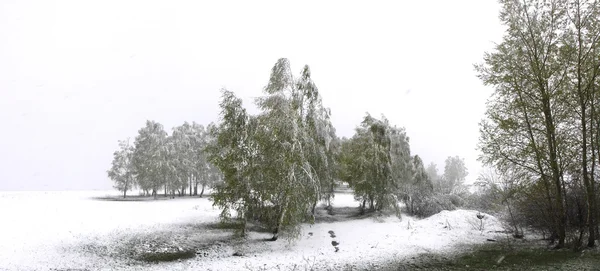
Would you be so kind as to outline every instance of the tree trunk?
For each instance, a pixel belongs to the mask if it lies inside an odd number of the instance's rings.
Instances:
[[[127,189],[124,189],[123,194],[123,198],[126,198],[126,193]]]
[[[194,187],[194,190],[193,195],[196,196],[198,195],[197,191],[198,189],[197,182]]]
[[[364,212],[366,208],[366,203],[367,199],[366,197],[364,198],[363,199],[361,206],[361,213],[365,213]]]
[[[546,195],[546,199],[548,202],[548,209],[552,219],[553,223],[552,227],[556,233],[559,231],[559,226],[558,219],[555,215],[554,206],[551,195],[550,190],[551,185],[544,168],[542,165],[542,160],[541,147],[538,146],[536,138],[533,133],[533,129],[531,121],[529,115],[529,110],[527,106],[523,96],[524,92],[518,84],[514,84],[513,86],[517,92],[519,101],[520,108],[524,115],[524,119],[527,127],[527,133],[531,142],[534,151],[536,164],[539,171]]]
[[[519,234],[519,232],[516,221],[513,214],[510,204],[508,200],[506,200],[506,204],[509,212],[509,214],[511,218],[511,222],[513,225],[515,232],[515,236]]]
[[[591,106],[592,114],[591,118],[592,120],[590,129],[591,133],[590,137],[592,142],[591,147],[592,157],[591,178],[590,182],[592,190],[594,195],[596,195],[595,180],[596,173],[595,172],[596,166],[593,164],[597,161],[599,169],[600,167],[600,119],[597,114],[594,102],[595,100],[595,95],[592,95],[592,101]],[[598,237],[598,228],[599,222],[597,197],[592,197],[594,209],[591,215],[593,216],[595,237]],[[594,134],[594,127],[596,121],[597,125]],[[592,93],[594,93],[594,88],[592,88]]]
[[[281,227],[283,223],[283,221],[287,211],[287,205],[288,203],[286,199],[284,199],[285,202],[283,207],[280,213],[280,215],[278,219],[277,225],[273,233],[274,234],[271,240],[271,241],[275,241],[277,240],[279,236],[279,232]]]
[[[246,237],[247,235],[247,215],[248,211],[246,210],[244,210],[241,215],[242,219],[241,231],[241,235],[242,237]]]
[[[315,214],[316,208],[318,201],[316,201],[312,204],[311,213],[311,223],[314,223],[315,221]]]
[[[558,237],[559,241],[556,248],[560,248],[564,247],[566,235],[566,220],[562,186],[560,175],[560,170],[558,162],[557,150],[556,129],[555,130],[553,115],[551,109],[550,99],[548,93],[544,93],[543,102],[543,112],[545,123],[546,138],[548,142],[548,146],[550,167],[552,173],[551,175],[556,191],[556,212],[558,232]]]
[[[189,177],[189,195],[192,196],[192,187],[193,179],[193,175]]]
[[[201,198],[203,196],[205,189],[205,184],[202,184],[201,189],[201,191],[199,197]]]

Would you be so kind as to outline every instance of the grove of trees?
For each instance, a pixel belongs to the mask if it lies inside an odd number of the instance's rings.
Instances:
[[[172,196],[176,193],[180,196],[185,195],[187,190],[192,195],[198,195],[198,185],[201,190],[199,196],[203,195],[206,186],[211,186],[219,182],[221,178],[220,172],[208,161],[204,151],[205,147],[211,140],[210,135],[203,126],[195,123],[190,124],[186,122],[182,125],[174,128],[170,137],[161,124],[153,121],[147,121],[145,126],[139,130],[138,135],[132,145],[128,140],[119,142],[119,150],[114,153],[112,166],[108,171],[108,176],[114,181],[116,189],[123,192],[123,197],[127,196],[127,192],[137,187],[143,191],[145,195],[151,194],[156,198],[162,188],[166,197],[169,192]]]
[[[211,187],[213,204],[221,209],[221,219],[236,222],[242,235],[246,235],[249,224],[257,224],[273,231],[272,240],[277,240],[282,234],[291,239],[298,236],[301,224],[314,222],[316,206],[321,202],[331,209],[335,186],[344,181],[353,189],[362,213],[392,211],[400,215],[400,203],[406,204],[408,213],[420,216],[428,216],[445,209],[452,209],[461,204],[460,194],[465,191],[463,183],[467,173],[464,161],[458,157],[448,157],[443,176],[438,177],[434,163],[427,170],[419,156],[410,154],[409,139],[404,129],[394,126],[383,116],[379,120],[367,113],[352,138],[338,138],[331,122],[331,111],[325,106],[308,66],[304,66],[299,76],[293,76],[288,59],[281,58],[273,67],[262,96],[253,100],[260,112],[255,115],[249,114],[240,98],[227,89],[221,89],[220,118],[216,124],[211,123],[206,128],[196,123],[186,123],[173,129],[170,136],[161,124],[150,120],[140,129],[134,142],[122,141],[114,155],[113,164],[107,175],[115,182],[115,188],[124,193],[136,186],[147,194],[156,197],[161,189],[167,195],[191,193],[202,195],[205,187]]]
[[[549,235],[559,248],[571,242],[576,248],[585,242],[588,247],[594,246],[598,235],[598,184],[600,166],[600,2],[591,0],[502,0],[500,19],[507,28],[504,38],[493,51],[486,54],[483,63],[475,67],[480,79],[495,90],[488,103],[485,119],[481,123],[479,148],[482,153],[480,160],[496,173],[481,178],[489,188],[501,192],[500,200],[509,208],[514,224],[538,229]]]

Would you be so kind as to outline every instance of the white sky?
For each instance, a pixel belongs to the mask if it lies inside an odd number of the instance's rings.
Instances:
[[[351,136],[367,111],[377,117],[383,113],[394,124],[405,127],[410,138],[412,153],[420,155],[426,163],[435,162],[442,171],[445,157],[457,155],[465,158],[470,172],[468,180],[475,179],[481,166],[476,162],[477,155],[478,123],[483,115],[486,99],[492,92],[476,78],[472,64],[482,62],[483,54],[500,41],[503,29],[498,20],[499,5],[496,0],[361,1],[270,1],[97,1],[1,0],[0,9],[0,190],[108,189],[113,185],[106,175],[119,140],[135,136],[147,119],[157,120],[168,129],[187,121],[205,124],[218,118],[219,89],[224,86],[244,98],[246,106],[251,107],[252,97],[259,96],[268,79],[271,66],[281,57],[288,57],[297,75],[304,64],[308,64],[326,105],[332,109],[333,121],[339,136]]]

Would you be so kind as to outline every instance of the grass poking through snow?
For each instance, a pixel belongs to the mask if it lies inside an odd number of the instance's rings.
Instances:
[[[503,242],[469,246],[466,251],[459,254],[450,256],[441,254],[428,253],[413,257],[409,260],[405,262],[397,262],[388,266],[385,270],[432,270],[436,271],[477,270],[569,270],[599,270],[600,266],[600,253],[597,249],[588,251],[578,252],[568,249],[554,250],[546,248],[543,244],[526,242],[508,244]]]

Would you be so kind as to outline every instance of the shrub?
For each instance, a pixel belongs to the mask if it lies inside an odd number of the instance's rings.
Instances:
[[[422,218],[431,216],[440,212],[444,210],[454,210],[465,202],[461,198],[455,195],[449,195],[436,194],[427,196],[419,200],[414,202],[414,207],[411,214]]]
[[[456,207],[463,207],[465,204],[465,200],[461,197],[457,195],[453,194],[449,195],[446,195],[452,204],[453,205]]]

